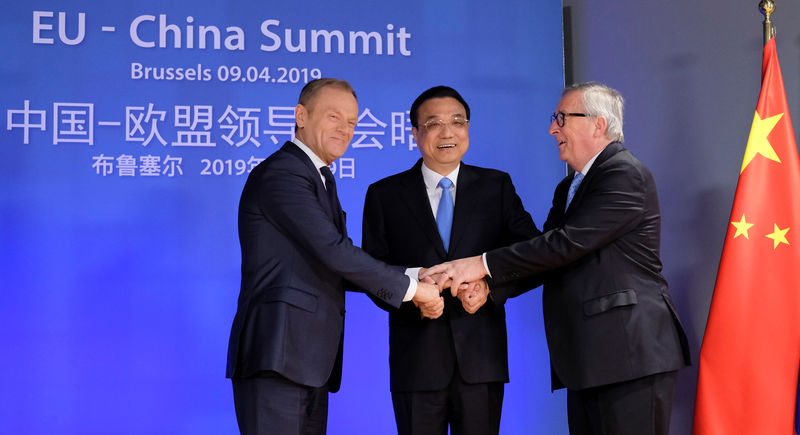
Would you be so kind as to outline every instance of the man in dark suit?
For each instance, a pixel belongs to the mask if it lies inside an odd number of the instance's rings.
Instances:
[[[553,115],[550,131],[557,141],[560,155],[575,171],[556,187],[552,207],[541,235],[505,248],[431,268],[425,273],[443,273],[445,279],[452,278],[452,287],[457,292],[461,281],[478,279],[489,273],[491,285],[544,273],[543,310],[550,357],[553,389],[567,387],[569,427],[572,434],[667,434],[677,371],[690,363],[687,342],[661,271],[660,248],[660,214],[654,179],[648,169],[623,147],[622,118],[623,99],[617,91],[596,83],[584,83],[565,89]]]
[[[347,236],[344,214],[336,194],[335,182],[328,166],[345,152],[352,138],[359,113],[355,93],[346,81],[320,78],[309,83],[302,90],[296,110],[296,139],[286,144],[251,171],[243,190],[239,207],[239,232],[242,255],[242,279],[237,311],[233,322],[228,351],[227,376],[232,379],[237,420],[242,434],[325,434],[327,420],[328,392],[336,392],[340,387],[343,341],[345,286],[351,283],[390,306],[399,307],[404,300],[424,304],[426,314],[435,317],[442,313],[443,301],[435,286],[410,279],[400,267],[385,265],[354,246]]]
[[[437,86],[422,93],[412,104],[410,114],[413,134],[422,157],[411,169],[376,182],[367,189],[363,219],[363,248],[377,258],[392,264],[411,266],[429,266],[450,259],[473,255],[529,238],[539,233],[516,193],[509,175],[499,171],[463,164],[461,160],[469,145],[469,107],[460,94],[450,87]],[[506,299],[527,289],[510,286],[489,288],[479,279],[459,294],[461,300],[446,294],[444,314],[436,320],[423,318],[414,304],[404,303],[399,310],[389,309],[391,392],[399,434],[446,434],[449,425],[452,434],[495,434],[499,432],[504,385],[508,381],[507,342],[504,304]],[[373,297],[378,305],[387,308],[385,302]]]

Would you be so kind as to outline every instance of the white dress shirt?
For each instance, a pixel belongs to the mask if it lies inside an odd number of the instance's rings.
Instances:
[[[438,185],[443,176],[429,168],[423,162],[421,169],[426,190],[434,219],[438,216],[438,206],[443,192]],[[455,200],[456,184],[460,167],[460,164],[457,168],[446,176],[452,183],[450,190],[455,206]],[[408,268],[406,274],[413,277],[418,277],[419,271],[422,267]]]
[[[429,201],[433,214],[436,219],[437,215],[439,203],[443,192],[439,187],[438,184],[443,177],[442,175],[430,169],[423,162],[421,170]],[[456,186],[460,165],[455,170],[445,176],[452,182],[450,189],[454,204],[456,199]]]

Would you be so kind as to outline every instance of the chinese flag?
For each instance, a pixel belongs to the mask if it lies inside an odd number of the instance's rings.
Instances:
[[[800,164],[773,37],[764,47],[761,90],[742,165],[719,268],[709,316],[701,351],[693,433],[697,435],[724,434],[794,434],[795,406],[800,360]]]

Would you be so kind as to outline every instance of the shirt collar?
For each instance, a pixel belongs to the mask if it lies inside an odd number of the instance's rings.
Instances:
[[[602,149],[590,159],[580,172],[585,176],[599,155],[605,148],[605,147]]]
[[[316,168],[319,169],[322,167],[327,166],[322,159],[315,154],[310,148],[303,143],[296,137],[291,141],[295,144],[309,157]]]
[[[439,181],[444,177],[442,175],[434,171],[426,166],[424,161],[421,168],[424,182],[427,190],[432,190],[437,189]],[[460,168],[460,163],[454,171],[453,171],[445,176],[450,179],[453,184],[453,187],[455,187],[457,181],[458,175]]]

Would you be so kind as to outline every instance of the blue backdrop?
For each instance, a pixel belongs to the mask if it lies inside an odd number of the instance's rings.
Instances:
[[[510,172],[521,197],[539,225],[545,220],[553,188],[565,171],[546,128],[563,84],[561,2],[507,1],[500,7],[477,1],[381,3],[354,1],[319,4],[204,0],[165,2],[142,0],[113,4],[97,1],[41,1],[6,5],[0,17],[0,111],[6,128],[0,130],[0,386],[0,432],[19,434],[103,434],[108,433],[221,434],[237,432],[229,381],[224,378],[226,346],[238,294],[240,257],[236,229],[236,206],[248,171],[290,137],[298,92],[307,81],[318,76],[346,78],[358,92],[360,117],[353,143],[334,171],[353,240],[358,244],[364,193],[371,182],[410,167],[420,155],[410,137],[407,110],[420,91],[442,83],[458,89],[472,107],[471,147],[464,161]],[[329,433],[336,434],[395,432],[388,385],[388,317],[362,294],[348,294],[343,389],[331,397]],[[549,367],[543,333],[538,289],[508,302],[511,383],[506,386],[502,433],[566,433],[564,394],[549,392]]]

